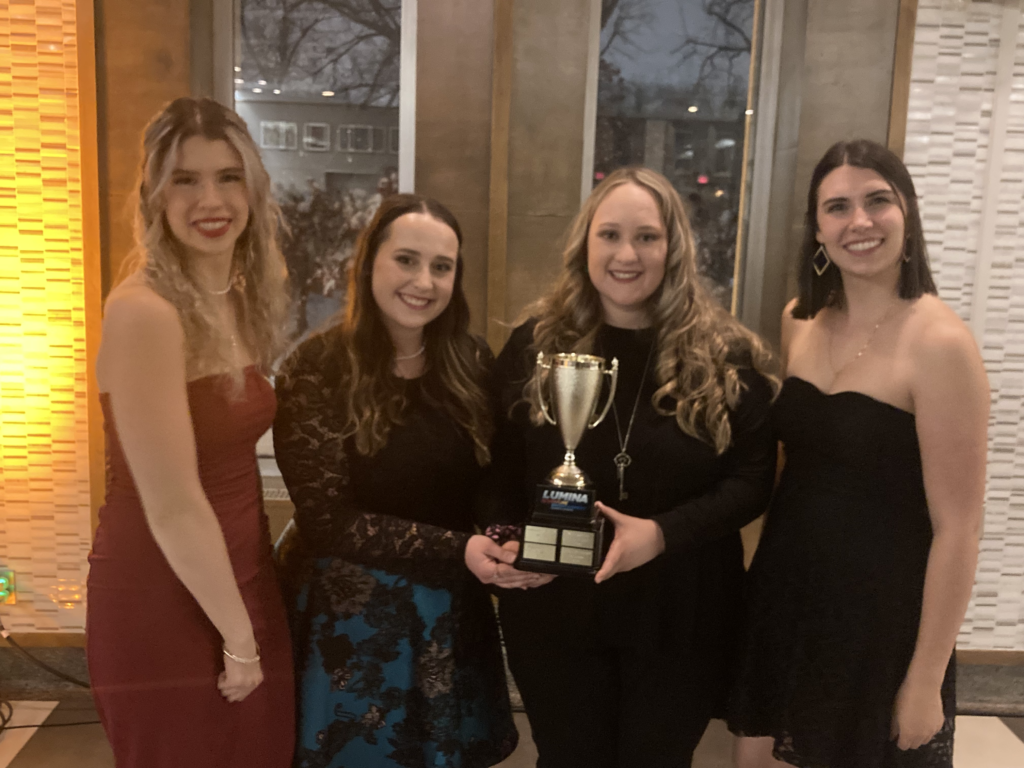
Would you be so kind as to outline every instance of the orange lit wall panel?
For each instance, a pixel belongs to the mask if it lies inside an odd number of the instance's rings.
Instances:
[[[80,120],[78,31],[75,0],[0,0],[0,567],[16,571],[18,604],[0,607],[5,625],[12,631],[81,631],[85,622],[82,595],[90,537],[90,427],[86,330],[86,268],[83,255],[83,157]]]

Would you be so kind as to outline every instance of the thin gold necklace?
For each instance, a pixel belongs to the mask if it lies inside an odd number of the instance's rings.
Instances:
[[[867,339],[853,358],[838,369],[835,368],[833,351],[834,347],[834,326],[830,328],[828,354],[828,361],[833,374],[833,378],[837,377],[840,371],[848,367],[861,358],[870,345],[880,327],[893,313],[899,305],[898,301],[892,305],[888,309],[874,326],[869,334]]]

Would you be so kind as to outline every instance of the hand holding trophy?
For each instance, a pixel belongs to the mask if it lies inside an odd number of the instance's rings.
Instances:
[[[593,575],[601,565],[605,519],[595,509],[596,493],[585,473],[575,463],[575,451],[586,429],[595,427],[604,419],[613,401],[617,382],[618,360],[613,358],[610,368],[606,368],[604,359],[597,356],[566,353],[551,355],[550,362],[539,352],[536,365],[548,372],[541,380],[540,405],[546,420],[559,428],[566,451],[563,463],[549,474],[547,481],[538,485],[535,503],[529,519],[523,529],[517,569],[537,572],[573,575]],[[605,375],[611,378],[606,402],[598,417],[594,418]],[[549,410],[546,389],[550,391],[554,405]]]

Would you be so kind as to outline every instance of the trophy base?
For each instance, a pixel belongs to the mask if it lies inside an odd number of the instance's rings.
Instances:
[[[593,516],[593,506],[597,496],[593,489],[568,488],[551,484],[540,484],[538,488],[537,499],[533,512],[524,527],[520,542],[520,550],[515,566],[518,570],[565,575],[591,576],[599,570],[603,556],[603,539],[605,519],[601,516]]]

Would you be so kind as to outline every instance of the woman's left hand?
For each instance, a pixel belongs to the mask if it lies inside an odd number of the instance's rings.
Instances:
[[[941,730],[945,719],[939,686],[919,683],[906,678],[900,688],[895,701],[891,737],[897,740],[897,747],[902,750],[915,749],[929,742]]]
[[[500,546],[488,537],[480,534],[470,537],[465,550],[465,562],[469,570],[484,584],[489,584],[508,589],[529,589],[549,583],[554,577],[550,575],[523,571],[514,568],[519,546],[517,542],[512,541]]]
[[[601,568],[595,576],[595,582],[600,583],[620,572],[630,571],[647,563],[662,553],[665,548],[664,538],[660,527],[654,520],[635,517],[623,514],[600,502],[596,502],[597,507],[614,525],[614,538]]]

